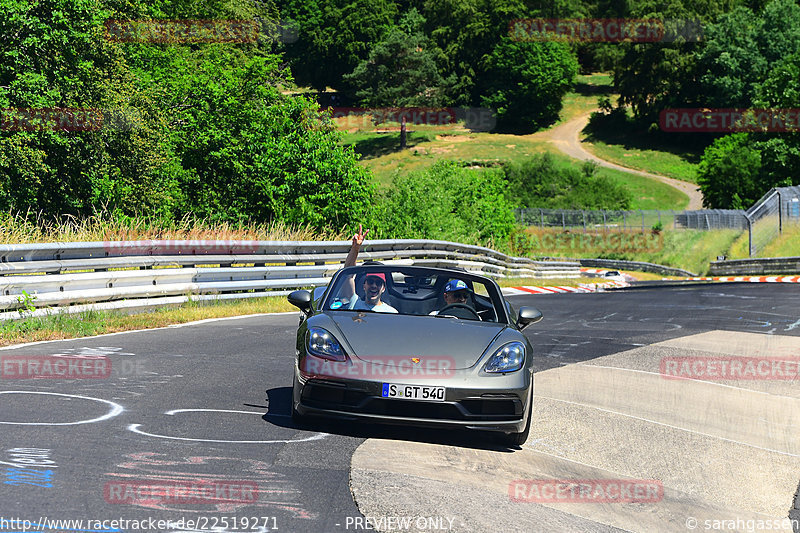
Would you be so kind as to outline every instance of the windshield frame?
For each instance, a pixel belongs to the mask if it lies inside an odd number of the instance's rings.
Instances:
[[[506,307],[507,302],[503,296],[500,288],[494,280],[488,277],[462,270],[422,266],[400,265],[382,265],[359,265],[342,268],[333,276],[323,299],[320,303],[319,312],[328,312],[351,311],[347,309],[331,309],[330,305],[334,299],[334,293],[338,293],[339,289],[344,277],[351,275],[359,276],[371,272],[383,273],[388,277],[393,272],[409,276],[420,276],[426,273],[449,278],[457,278],[481,284],[486,288],[488,295],[481,297],[488,298],[494,307],[497,320],[483,323],[511,324]],[[400,316],[426,316],[411,314],[399,313]],[[379,314],[386,314],[392,316],[398,316],[393,313],[374,313]],[[374,312],[370,311],[359,310],[359,312]]]

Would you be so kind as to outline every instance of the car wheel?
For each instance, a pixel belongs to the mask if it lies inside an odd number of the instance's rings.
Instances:
[[[290,403],[291,416],[292,420],[295,424],[299,426],[303,426],[306,420],[306,417],[298,412],[295,407],[295,393],[298,388],[297,377],[293,372],[292,381],[292,389]]]
[[[525,428],[521,433],[512,433],[504,434],[502,438],[503,443],[512,446],[521,446],[526,442],[529,436],[533,411],[533,395],[531,391],[528,409],[528,416]]]

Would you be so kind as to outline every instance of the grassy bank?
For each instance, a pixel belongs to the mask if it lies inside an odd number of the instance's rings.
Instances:
[[[290,226],[282,223],[264,224],[232,224],[193,219],[188,217],[176,222],[161,222],[137,218],[120,218],[102,214],[83,219],[65,217],[60,220],[38,219],[20,214],[0,212],[0,244],[16,244],[46,242],[73,242],[147,240],[154,239],[211,240],[342,240],[348,237],[349,231],[320,231],[307,227]]]
[[[649,262],[688,270],[694,273],[702,274],[707,272],[711,261],[716,260],[717,256],[725,255],[732,259],[742,232],[734,230],[704,231],[692,230],[666,230],[657,235],[651,233],[633,232],[584,233],[580,231],[566,232],[559,230],[533,228],[526,231],[530,239],[528,253],[533,256],[579,258],[601,258]]]
[[[597,157],[626,167],[693,183],[697,183],[696,169],[700,154],[686,152],[678,153],[658,149],[636,148],[629,142],[623,139],[605,142],[595,138],[589,142],[585,143],[585,147]]]
[[[618,115],[602,116],[595,120],[584,130],[582,137],[586,149],[600,158],[626,167],[693,183],[697,183],[697,168],[705,146],[699,141],[694,143],[679,142],[675,135],[645,129],[641,124],[634,122],[629,109],[625,118]]]
[[[208,303],[189,302],[177,308],[162,308],[144,313],[131,315],[116,311],[89,311],[73,314],[55,314],[43,317],[30,317],[0,322],[0,346],[29,342],[83,337],[125,331],[155,328],[207,319],[298,310],[283,297],[270,297]]]

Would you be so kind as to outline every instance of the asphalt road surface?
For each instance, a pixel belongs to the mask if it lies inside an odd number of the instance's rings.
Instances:
[[[414,500],[415,485],[397,482],[413,473],[390,473],[374,457],[391,464],[394,452],[410,469],[417,460],[410,450],[439,448],[480,455],[485,462],[535,452],[528,444],[518,451],[499,448],[493,441],[472,433],[391,428],[339,422],[323,423],[307,429],[296,428],[288,415],[297,313],[209,321],[190,325],[65,341],[39,343],[0,351],[3,373],[0,392],[0,533],[15,531],[255,531],[314,532],[403,530],[402,522],[389,522],[392,501],[405,502],[401,512],[426,519],[416,530],[480,530],[469,523],[471,513],[458,514],[459,501],[492,518],[494,511],[483,502],[447,492],[446,476],[432,484],[424,502]],[[800,338],[799,286],[788,284],[720,284],[583,294],[564,294],[509,297],[514,306],[536,305],[546,318],[525,330],[537,352],[536,370],[547,383],[547,371],[587,370],[587,363],[610,356],[639,365],[638,350],[712,332],[737,332],[789,338]],[[606,531],[650,529],[651,523],[615,519],[616,509],[607,505],[599,515],[572,509],[525,504],[547,520],[498,530],[541,531]],[[546,398],[536,404],[553,435],[565,420],[559,407]],[[790,517],[792,503],[772,500],[753,506],[756,516]],[[62,357],[75,379],[64,379],[44,367],[55,359],[40,356]],[[354,454],[363,443],[365,461],[351,482]],[[718,496],[729,510],[749,495]],[[739,472],[738,484],[756,483],[745,468]],[[778,451],[792,469],[798,454]],[[771,450],[768,446],[745,442],[748,449]],[[795,468],[790,474],[795,491],[800,474]],[[514,525],[513,507],[502,517]],[[551,456],[559,455],[555,441],[549,441]],[[572,428],[586,438],[592,428]],[[544,437],[532,428],[532,443]],[[649,430],[640,428],[630,438],[638,438]],[[30,361],[40,361],[41,367],[31,370]],[[780,384],[797,390],[797,381]],[[692,493],[692,487],[681,487],[682,494]],[[436,454],[425,452],[432,463]]]

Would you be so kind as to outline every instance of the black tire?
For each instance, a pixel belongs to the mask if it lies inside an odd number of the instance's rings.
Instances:
[[[299,426],[303,426],[304,425],[306,421],[306,417],[302,415],[295,409],[294,405],[292,405],[291,412],[291,416],[292,420],[295,424]]]
[[[519,433],[507,433],[502,436],[502,442],[510,446],[522,446],[528,439],[530,431],[533,411],[533,395],[531,391],[528,408],[528,418],[524,430]]]

